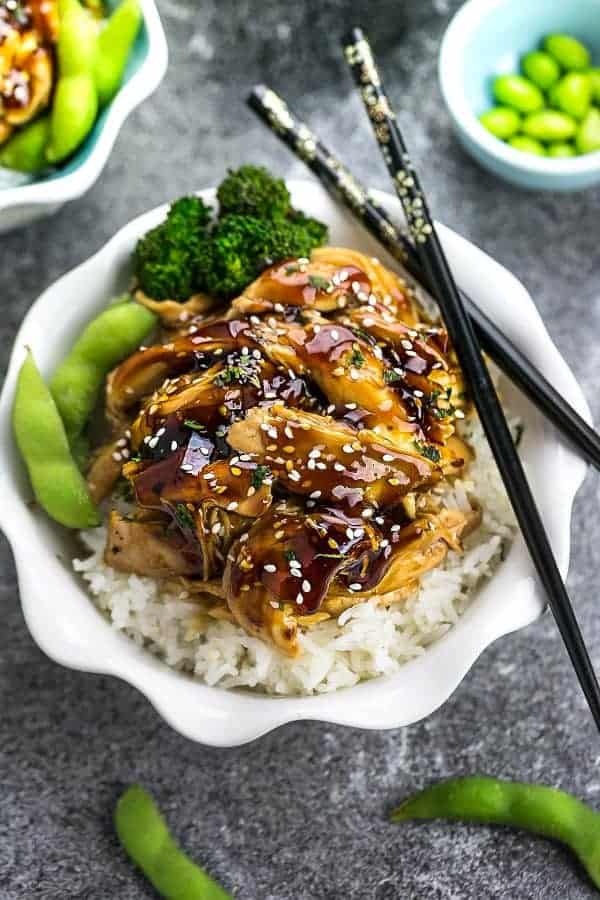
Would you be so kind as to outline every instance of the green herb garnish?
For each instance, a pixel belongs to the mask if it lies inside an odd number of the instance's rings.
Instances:
[[[214,384],[219,387],[223,387],[234,384],[242,384],[250,383],[259,389],[261,385],[257,372],[256,362],[251,356],[240,356],[237,363],[228,365],[214,377]]]
[[[437,419],[444,419],[454,414],[456,408],[452,405],[445,407],[436,407],[432,408],[432,415]]]
[[[314,558],[316,559],[320,558],[333,559],[345,559],[346,555],[343,553],[317,553]]]
[[[175,507],[175,518],[178,525],[185,530],[195,530],[195,524],[193,516],[191,512],[186,505],[182,503],[178,503]]]
[[[192,430],[197,431],[206,431],[206,426],[192,419],[185,419],[183,424]]]
[[[308,281],[310,285],[317,290],[325,291],[329,288],[331,284],[330,280],[327,279],[320,276],[312,274],[308,276]]]
[[[258,465],[254,471],[252,477],[252,486],[258,490],[262,485],[264,481],[271,473],[269,467],[265,465]]]
[[[400,375],[392,369],[385,369],[383,375],[384,381],[386,384],[390,384],[400,380],[402,376]]]
[[[365,362],[365,358],[360,349],[354,348],[349,358],[349,366],[356,368],[362,368]]]
[[[297,264],[292,264],[285,267],[285,275],[288,276],[296,273],[300,271],[300,266]]]
[[[294,551],[290,549],[284,551],[284,556],[287,561],[291,561],[296,559],[296,555]]]
[[[415,440],[413,443],[418,452],[427,459],[435,463],[439,462],[441,458],[441,454],[437,448],[431,445]]]

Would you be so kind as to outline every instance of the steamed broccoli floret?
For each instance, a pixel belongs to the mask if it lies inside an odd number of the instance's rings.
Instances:
[[[267,220],[249,216],[227,215],[218,222],[213,231],[211,241],[207,244],[199,268],[204,289],[210,294],[225,298],[236,296],[268,266],[279,260],[309,255],[312,249],[325,241],[327,228],[317,221],[303,216],[290,219]]]
[[[252,165],[244,165],[234,171],[230,170],[227,176],[218,187],[217,196],[220,206],[220,217],[233,214],[254,216],[260,218],[277,218],[287,216],[291,211],[291,200],[289,192],[284,181],[275,177],[265,168]]]
[[[142,289],[148,296],[156,300],[170,299],[185,300],[198,290],[198,261],[207,239],[206,231],[211,215],[211,209],[198,197],[183,197],[172,205],[164,222],[150,231],[138,241],[134,255],[135,273]]]

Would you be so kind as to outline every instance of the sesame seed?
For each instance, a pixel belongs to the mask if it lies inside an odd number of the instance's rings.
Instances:
[[[407,350],[406,352],[406,356],[412,357],[416,357],[417,355],[415,351],[411,350]]]
[[[308,580],[304,579],[302,583],[302,590],[305,594],[311,590],[311,584]]]
[[[322,450],[315,448],[310,451],[308,455],[309,459],[318,459],[321,455],[321,451]]]
[[[156,448],[156,447],[158,443],[159,439],[157,436],[153,436],[148,442],[148,446],[152,449]]]
[[[270,600],[269,602],[271,606],[275,609],[279,609],[279,602],[274,600]]]
[[[193,467],[190,463],[185,463],[180,466],[180,467],[182,471],[187,472],[191,472],[193,471]]]
[[[391,526],[390,530],[392,533],[396,533],[400,531],[401,527],[399,524],[395,524]]]
[[[278,570],[277,569],[276,565],[272,564],[265,564],[263,568],[265,572],[270,573],[274,573]]]
[[[319,490],[315,490],[309,495],[310,499],[319,499],[321,496],[322,492]]]
[[[356,381],[360,378],[359,373],[357,369],[351,367],[350,372],[350,376],[351,380]]]
[[[289,472],[289,477],[292,481],[297,482],[300,480],[301,476],[295,469]]]
[[[296,448],[292,445],[285,445],[282,449],[284,453],[290,454],[294,452]]]
[[[349,585],[349,589],[354,592],[361,591],[363,586],[359,583],[353,583]]]
[[[116,443],[116,447],[125,447],[127,444],[127,440],[124,438],[120,438]]]
[[[237,501],[232,501],[228,504],[227,509],[229,511],[233,511],[237,509],[239,505]]]
[[[242,472],[242,471],[239,467],[235,466],[231,466],[230,468],[231,474],[237,477],[241,476]]]
[[[372,518],[374,514],[374,510],[371,508],[367,508],[362,511],[361,515],[363,519],[368,519]]]
[[[465,418],[465,415],[463,411],[459,409],[455,410],[455,417],[461,419]]]
[[[116,451],[112,453],[112,459],[116,462],[120,462],[122,458],[120,452]]]
[[[345,404],[345,407],[350,410],[354,410],[357,408],[357,404],[353,402],[351,402]]]
[[[304,600],[303,595],[300,593],[298,593],[296,597],[296,603],[301,606]]]
[[[284,428],[284,433],[289,439],[293,439],[294,437],[293,431],[289,424]]]
[[[415,389],[413,392],[414,396],[418,398],[420,398],[424,396],[424,392],[418,389]]]
[[[175,452],[177,450],[178,446],[176,439],[171,442],[170,448],[172,452]]]
[[[248,532],[244,532],[239,538],[239,543],[245,543],[248,539],[249,535]]]
[[[213,525],[211,529],[211,533],[216,535],[217,533],[218,535],[221,530],[221,524],[218,522]]]
[[[341,366],[337,366],[332,372],[333,376],[339,377],[343,375],[344,373],[344,368]]]
[[[208,480],[214,480],[216,479],[216,475],[212,472],[208,472],[203,474],[203,479]],[[180,467],[183,468],[183,467],[184,466]]]
[[[394,456],[391,454],[387,453],[383,455],[382,460],[385,462],[391,462],[394,460]]]
[[[302,578],[302,573],[300,569],[294,568],[290,568],[290,574],[294,577],[298,578]]]
[[[285,531],[281,529],[277,531],[276,531],[273,537],[277,540],[279,540],[284,537],[285,532],[283,532]]]
[[[334,406],[336,405],[332,404],[327,407],[326,412],[328,414],[330,414],[334,412],[336,407]]]

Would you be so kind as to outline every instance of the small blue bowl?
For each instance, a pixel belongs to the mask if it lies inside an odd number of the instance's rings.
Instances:
[[[581,40],[591,50],[594,66],[600,66],[600,0],[468,0],[454,16],[444,36],[439,56],[439,77],[441,89],[457,135],[464,147],[480,164],[497,175],[519,186],[531,189],[569,191],[578,190],[600,183],[600,151],[573,158],[544,158],[518,151],[490,134],[478,121],[478,116],[493,104],[491,86],[495,75],[519,72],[521,56],[538,47],[547,33],[567,33]]]

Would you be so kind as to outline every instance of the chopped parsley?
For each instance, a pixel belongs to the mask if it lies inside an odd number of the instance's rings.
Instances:
[[[349,358],[349,366],[360,369],[365,364],[365,358],[363,354],[359,348],[355,347],[352,352]]]
[[[252,486],[258,490],[262,485],[264,481],[271,473],[269,467],[265,465],[258,465],[254,471],[252,477]]]
[[[194,420],[190,419],[185,419],[183,424],[192,430],[197,431],[206,431],[206,426]]]
[[[238,384],[243,385],[247,383],[252,383],[255,387],[260,388],[261,384],[258,375],[256,361],[253,357],[249,356],[239,355],[235,363],[230,363],[214,377],[214,384],[219,387],[223,387],[234,384]]]
[[[383,375],[384,381],[387,385],[395,382],[400,381],[402,376],[392,369],[385,369]]]
[[[189,509],[184,503],[178,503],[175,507],[175,519],[180,528],[187,530],[194,530],[195,526],[194,518],[191,511]]]
[[[418,452],[427,459],[435,463],[439,462],[441,458],[441,454],[437,448],[431,445],[415,440],[413,443]]]
[[[285,276],[289,276],[296,273],[300,271],[300,266],[297,264],[291,264],[285,267]]]
[[[308,276],[308,281],[311,287],[315,288],[317,290],[325,291],[329,288],[331,284],[330,280],[317,275],[312,275],[312,274]]]
[[[352,325],[352,331],[357,337],[362,338],[365,342],[373,344],[373,336],[367,331],[361,328]]]
[[[435,418],[440,420],[448,417],[454,414],[455,410],[454,406],[450,404],[446,407],[436,407],[432,408],[432,414]]]
[[[347,554],[341,553],[317,553],[314,558],[316,559],[320,558],[333,559],[345,559]]]
[[[296,559],[296,555],[294,551],[290,549],[284,551],[284,556],[287,561],[291,561]]]

